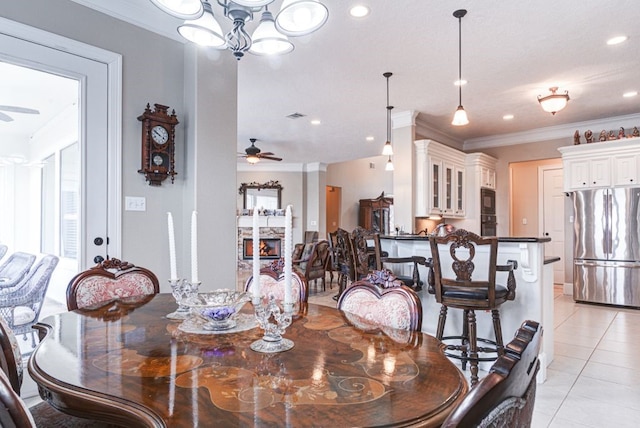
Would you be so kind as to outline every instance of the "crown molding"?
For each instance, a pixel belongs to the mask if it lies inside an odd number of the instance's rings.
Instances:
[[[420,136],[420,139],[429,139],[457,149],[462,151],[463,147],[463,141],[457,139],[439,130],[432,127],[425,121],[420,114],[416,119],[416,134]]]
[[[257,164],[250,164],[245,161],[237,163],[237,171],[240,172],[304,172],[309,170],[305,168],[305,164],[299,163],[280,163],[278,162],[268,163],[265,161],[258,162]],[[326,165],[325,168],[326,171]]]
[[[416,111],[411,110],[409,111],[403,111],[392,113],[391,117],[392,123],[392,129],[396,129],[411,126],[415,126],[416,122],[416,117],[420,114]]]
[[[514,133],[497,135],[466,140],[464,146],[464,151],[529,143],[561,139],[567,139],[569,144],[573,144],[573,136],[576,129],[581,130],[593,129],[594,135],[598,134],[600,129],[610,130],[611,129],[617,129],[622,126],[626,128],[640,125],[640,114],[626,115],[594,120],[577,122]]]
[[[311,163],[305,164],[304,169],[305,172],[326,172],[327,170],[327,164],[318,162],[313,162],[315,163]]]

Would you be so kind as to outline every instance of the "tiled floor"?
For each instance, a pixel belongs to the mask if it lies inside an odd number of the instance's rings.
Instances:
[[[574,303],[571,296],[563,295],[560,287],[557,287],[554,300],[555,332],[555,358],[548,368],[546,382],[538,386],[532,427],[572,428],[577,427],[637,427],[640,423],[640,373],[637,369],[640,349],[640,311]],[[332,298],[336,293],[336,287],[322,291],[311,284],[309,302],[335,307],[336,303]],[[66,311],[66,307],[50,304],[43,311],[43,316],[62,311]],[[26,395],[36,395],[31,400],[38,401],[35,384],[25,390]]]

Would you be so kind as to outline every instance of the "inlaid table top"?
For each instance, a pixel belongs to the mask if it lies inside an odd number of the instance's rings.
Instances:
[[[265,354],[252,351],[248,346],[264,334],[258,327],[229,334],[192,334],[179,329],[180,321],[165,319],[165,315],[177,309],[171,294],[159,294],[137,301],[114,301],[100,308],[76,311],[50,316],[38,324],[41,335],[48,333],[30,358],[29,372],[39,386],[41,396],[63,412],[132,426],[153,427],[262,426],[318,427],[439,425],[468,390],[464,376],[441,352],[438,341],[433,336],[390,329],[369,329],[356,318],[332,308],[310,304],[303,315],[294,320],[283,336],[294,341],[294,348],[283,353]],[[250,303],[243,308],[248,314],[253,309]]]

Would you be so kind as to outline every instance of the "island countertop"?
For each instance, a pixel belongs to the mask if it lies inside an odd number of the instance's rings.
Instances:
[[[513,243],[545,243],[551,241],[551,237],[498,237],[498,242]],[[382,239],[405,240],[409,240],[428,241],[432,236],[428,235],[406,234],[399,235],[381,235],[380,238]]]

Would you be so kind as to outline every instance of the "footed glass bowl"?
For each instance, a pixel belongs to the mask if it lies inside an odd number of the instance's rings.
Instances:
[[[184,300],[181,303],[190,308],[192,314],[205,320],[207,322],[202,326],[206,330],[223,330],[230,329],[236,326],[236,322],[235,318],[244,304],[251,300],[249,293],[230,290],[228,289],[223,289],[210,292],[199,293]]]

